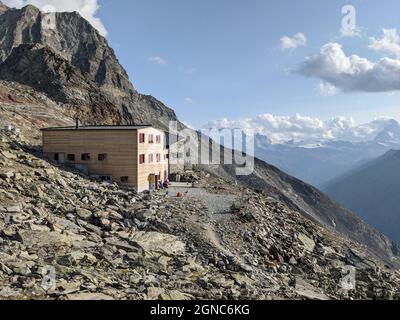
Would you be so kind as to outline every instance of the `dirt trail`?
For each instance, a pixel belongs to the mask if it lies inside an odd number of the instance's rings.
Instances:
[[[169,193],[172,197],[179,192],[185,194],[185,197],[200,200],[208,209],[207,219],[205,222],[204,220],[195,222],[203,232],[201,232],[205,239],[209,243],[221,252],[225,257],[232,257],[245,269],[252,269],[239,256],[228,250],[221,240],[220,235],[215,231],[214,224],[224,219],[228,219],[232,216],[231,209],[233,204],[240,199],[240,195],[221,193],[212,193],[202,187],[193,188],[189,186],[180,185],[179,187],[172,187],[169,189]]]

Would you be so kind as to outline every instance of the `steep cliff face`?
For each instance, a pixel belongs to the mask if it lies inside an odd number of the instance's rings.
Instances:
[[[26,45],[21,45],[14,49],[4,62],[0,66],[0,73],[3,80],[16,82],[25,85],[27,85],[40,92],[44,92],[54,100],[66,106],[72,116],[78,108],[81,117],[86,123],[93,124],[104,122],[105,120],[110,123],[122,123],[126,120],[121,112],[115,108],[115,105],[102,94],[98,89],[95,82],[90,80],[76,68],[72,66],[70,62],[48,47],[38,44],[30,44]]]
[[[153,97],[142,95],[135,90],[125,70],[119,63],[113,50],[108,45],[107,41],[84,19],[77,13],[57,13],[53,16],[42,12],[34,6],[29,5],[21,9],[11,9],[1,4],[0,14],[0,79],[12,81],[31,86],[45,93],[58,102],[73,106],[81,111],[83,121],[91,123],[95,120],[88,116],[87,110],[101,107],[101,113],[105,116],[95,119],[97,123],[148,123],[164,129],[168,127],[169,121],[177,119],[173,110],[167,107]],[[77,94],[71,94],[74,89]]]
[[[37,43],[50,48],[62,56],[83,73],[91,80],[96,82],[99,87],[115,87],[125,92],[133,89],[126,72],[118,62],[114,52],[108,45],[106,39],[99,34],[91,25],[76,12],[68,13],[56,13],[53,22],[53,16],[42,12],[34,6],[28,5],[20,10],[14,9],[4,10],[0,20],[1,27],[0,40],[2,44],[0,51],[0,57],[3,61],[11,54],[12,50],[22,44],[28,44]]]

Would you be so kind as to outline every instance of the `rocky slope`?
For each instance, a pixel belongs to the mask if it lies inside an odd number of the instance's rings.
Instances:
[[[254,170],[250,175],[240,176],[236,175],[236,165],[204,166],[200,166],[201,170],[206,171],[223,178],[234,184],[238,183],[245,187],[250,188],[267,196],[273,197],[282,202],[290,208],[299,212],[306,218],[315,222],[326,228],[358,243],[391,266],[396,268],[400,267],[400,259],[398,245],[386,236],[372,228],[366,223],[352,212],[335,202],[325,194],[312,186],[299,180],[260,160],[255,159]],[[221,163],[224,156],[221,151]]]
[[[39,129],[48,126],[65,126],[75,124],[71,115],[71,111],[50,99],[44,94],[36,91],[30,87],[11,82],[0,81],[0,125],[2,129],[7,125],[13,125],[21,130],[33,141],[39,142],[41,137]]]
[[[166,129],[170,120],[176,120],[175,112],[154,98],[138,93],[131,83],[125,70],[119,63],[114,52],[108,45],[106,39],[99,34],[90,24],[77,13],[56,13],[54,28],[49,28],[45,26],[48,16],[35,7],[30,5],[19,10],[5,7],[3,4],[0,11],[0,79],[27,85],[45,94],[53,100],[66,105],[79,112],[82,121],[89,124],[94,121],[104,123],[148,123]],[[93,120],[93,110],[99,115]]]
[[[147,194],[140,194],[111,185],[96,183],[66,167],[60,167],[40,159],[40,149],[30,146],[23,137],[0,131],[0,299],[217,299],[339,299],[348,298],[371,299],[400,299],[400,274],[386,268],[357,245],[321,228],[281,202],[244,188],[231,185],[218,177],[208,176],[201,172],[191,174],[191,179],[197,181],[195,189],[191,189],[187,197],[177,198],[172,191]],[[356,267],[356,290],[345,291],[341,286],[344,266]],[[233,204],[226,208],[228,198]],[[212,199],[213,207],[206,199]],[[223,199],[219,206],[214,204]]]

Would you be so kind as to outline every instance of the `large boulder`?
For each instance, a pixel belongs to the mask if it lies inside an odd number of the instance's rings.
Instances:
[[[96,244],[85,240],[85,236],[67,234],[63,234],[56,232],[37,231],[29,230],[20,230],[17,235],[20,241],[27,247],[40,247],[38,248],[47,247],[74,247],[79,248],[92,247],[96,246]]]
[[[182,255],[185,251],[185,244],[178,237],[171,235],[155,232],[139,232],[134,234],[132,241],[136,243],[146,251],[151,253],[155,253],[168,256]]]

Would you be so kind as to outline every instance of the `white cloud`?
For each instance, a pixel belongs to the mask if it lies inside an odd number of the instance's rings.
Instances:
[[[339,117],[324,121],[317,118],[302,116],[298,114],[291,116],[277,116],[270,114],[264,114],[256,117],[236,120],[223,119],[212,121],[204,126],[206,128],[216,128],[220,129],[231,128],[254,129],[256,134],[260,134],[267,137],[275,144],[283,143],[291,141],[312,143],[330,140],[357,141],[366,141],[374,139],[376,135],[394,120],[390,118],[379,118],[365,124],[356,124],[352,118]]]
[[[192,104],[194,102],[192,98],[188,97],[184,99],[186,100],[185,101],[190,104]]]
[[[318,85],[317,90],[320,96],[333,96],[337,94],[338,93],[338,89],[333,85],[327,82],[320,82]]]
[[[400,58],[400,36],[399,32],[395,29],[384,29],[382,38],[378,39],[374,38],[370,38],[370,48],[376,51],[383,51],[392,54],[398,58]]]
[[[167,61],[161,57],[157,56],[151,56],[153,57],[149,57],[149,61],[155,64],[162,65],[166,65],[167,63]]]
[[[33,5],[40,9],[44,8],[46,6],[53,6],[57,12],[68,12],[77,11],[83,17],[87,20],[99,31],[102,36],[107,36],[107,31],[104,25],[100,19],[97,15],[97,13],[100,7],[97,0],[1,0],[6,6],[20,8],[29,4]]]
[[[387,92],[400,90],[400,60],[385,57],[374,63],[366,59],[356,55],[346,56],[340,44],[336,43],[328,43],[321,48],[320,53],[310,57],[307,57],[298,71],[302,75],[308,77],[315,77],[345,92]]]
[[[305,35],[303,33],[299,32],[291,37],[287,36],[282,37],[280,40],[280,46],[282,50],[293,49],[295,49],[302,46],[306,46],[307,44],[307,39]]]

